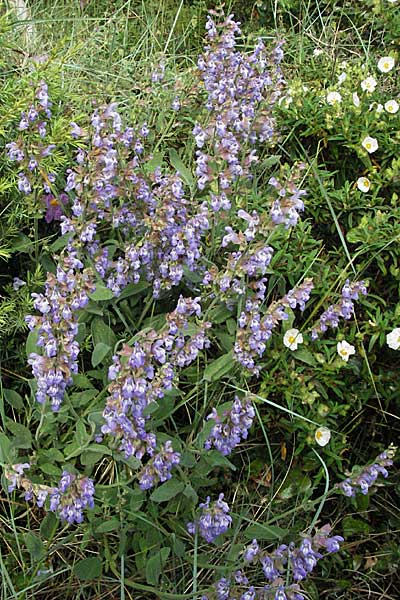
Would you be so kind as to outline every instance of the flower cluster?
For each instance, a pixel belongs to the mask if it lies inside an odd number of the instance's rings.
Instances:
[[[160,167],[149,171],[147,164],[153,157],[144,151],[149,130],[145,122],[140,128],[122,127],[122,120],[114,103],[94,111],[91,122],[92,136],[87,141],[92,149],[87,152],[79,151],[76,168],[69,170],[66,190],[76,195],[73,201],[71,218],[63,218],[62,233],[73,232],[89,252],[99,274],[117,297],[129,283],[137,283],[143,275],[152,284],[154,296],[158,296],[161,290],[168,290],[180,283],[185,269],[196,271],[201,253],[201,237],[209,227],[207,206],[204,202],[198,206],[189,202],[185,196],[184,186],[179,174],[163,175]],[[111,261],[107,247],[102,247],[98,229],[99,222],[104,220],[110,223],[114,229],[118,229],[120,241],[115,257]],[[86,134],[74,123],[74,135]]]
[[[21,488],[24,490],[24,498],[27,502],[33,500],[39,508],[43,508],[48,497],[50,502],[49,510],[58,514],[60,518],[70,524],[83,522],[83,509],[94,507],[94,497],[95,488],[92,480],[85,476],[77,476],[66,471],[63,471],[60,481],[57,487],[51,487],[40,484],[33,483],[29,478],[24,475],[24,471],[30,468],[29,463],[22,463],[13,465],[5,470],[5,476],[10,482],[8,489],[8,493]]]
[[[168,290],[181,282],[185,268],[191,271],[196,271],[201,255],[201,237],[209,227],[208,210],[204,202],[195,210],[185,197],[183,183],[179,175],[162,176],[158,170],[153,177],[153,186],[147,190],[145,200],[148,205],[148,209],[137,222],[136,234],[139,241],[135,242],[130,241],[125,245],[124,254],[112,263],[110,274],[107,279],[107,285],[117,296],[129,282],[138,283],[142,273],[152,284],[154,297],[158,297],[161,290]]]
[[[301,198],[306,195],[306,191],[299,189],[296,184],[301,172],[305,167],[305,163],[299,163],[292,171],[284,186],[279,182],[276,177],[271,177],[268,183],[276,189],[277,197],[273,202],[270,211],[270,216],[272,221],[275,225],[284,224],[285,228],[295,227],[300,217],[300,213],[304,211],[304,203]]]
[[[259,565],[267,583],[260,585],[250,585],[249,579],[242,570],[235,572],[231,578],[223,577],[215,585],[216,596],[217,600],[229,600],[235,598],[239,600],[306,600],[298,583],[304,579],[312,572],[318,561],[324,557],[321,550],[329,554],[338,551],[343,538],[339,535],[330,537],[331,526],[327,524],[317,531],[313,537],[305,537],[297,548],[292,541],[289,545],[283,544],[270,553],[262,551],[256,539],[244,550],[244,559],[247,564]]]
[[[52,116],[51,109],[52,104],[49,98],[47,85],[42,79],[35,92],[35,99],[27,111],[22,113],[18,128],[21,133],[17,141],[6,144],[7,154],[10,160],[18,163],[21,169],[18,176],[18,190],[26,195],[30,194],[36,187],[42,195],[41,200],[47,209],[46,214],[46,221],[59,220],[63,212],[63,206],[69,201],[65,194],[59,195],[54,192],[53,185],[56,179],[56,175],[45,167],[46,157],[50,156],[55,148],[54,144],[45,143],[45,139],[48,134],[47,130]]]
[[[83,264],[71,249],[60,261],[55,274],[48,273],[44,294],[33,294],[35,309],[40,312],[41,316],[27,316],[26,319],[31,330],[35,329],[38,333],[37,346],[43,349],[43,354],[31,353],[28,360],[37,383],[36,399],[42,404],[50,397],[52,411],[58,411],[63,398],[66,387],[72,383],[72,374],[77,373],[78,367],[77,359],[79,352],[79,346],[75,338],[78,331],[78,311],[86,306],[89,299],[88,294],[94,290],[92,271],[83,269]]]
[[[230,510],[228,505],[223,499],[225,494],[220,494],[217,501],[210,502],[210,497],[207,498],[205,503],[200,503],[201,515],[196,521],[187,524],[187,529],[190,534],[194,535],[198,531],[201,537],[209,543],[211,543],[220,535],[226,532],[231,525],[232,519],[229,513]]]
[[[201,191],[208,185],[211,189],[211,205],[214,211],[230,208],[229,195],[237,178],[249,176],[249,167],[257,158],[254,150],[243,155],[243,147],[254,144],[257,140],[263,142],[271,139],[274,134],[274,122],[271,116],[271,107],[279,97],[283,80],[279,67],[283,55],[280,42],[269,59],[263,43],[260,39],[251,55],[246,55],[236,50],[236,37],[241,33],[239,25],[230,15],[217,25],[209,15],[206,26],[209,43],[198,62],[201,77],[208,95],[206,106],[209,112],[209,118],[205,127],[196,122],[193,133],[198,150],[196,174],[198,178],[198,186]],[[213,15],[222,16],[218,13],[211,11]]]
[[[259,365],[256,365],[256,358],[262,356],[266,348],[266,343],[271,336],[274,328],[280,321],[288,319],[287,308],[295,309],[298,306],[302,312],[306,303],[309,299],[313,285],[312,279],[305,279],[303,283],[289,291],[281,300],[272,303],[264,314],[261,313],[261,304],[260,300],[253,298],[248,298],[245,303],[244,308],[239,318],[237,334],[234,349],[235,359],[247,369],[254,374],[258,374],[260,369]]]
[[[347,497],[354,497],[358,491],[365,495],[369,493],[369,488],[373,486],[379,474],[381,474],[385,479],[388,475],[388,472],[386,468],[393,465],[393,457],[395,456],[397,449],[395,446],[391,445],[388,449],[383,452],[375,459],[374,463],[366,467],[353,469],[353,474],[338,485],[337,486]]]
[[[360,294],[365,295],[367,294],[366,281],[354,282],[352,283],[347,279],[341,291],[341,297],[338,303],[329,306],[327,310],[320,316],[319,323],[316,327],[313,328],[311,336],[313,340],[316,340],[319,336],[321,332],[326,332],[329,327],[333,328],[337,328],[339,323],[340,318],[348,320],[352,317],[354,309],[354,300],[358,300]]]
[[[173,466],[179,464],[180,460],[180,454],[173,451],[171,440],[167,442],[161,446],[160,451],[152,455],[150,459],[139,475],[139,484],[141,489],[146,490],[152,488],[160,482],[163,482],[171,478],[171,471]]]
[[[248,433],[253,421],[255,414],[250,398],[242,400],[236,396],[231,409],[224,412],[221,419],[214,407],[210,415],[208,415],[207,420],[213,419],[216,423],[212,428],[210,434],[205,443],[205,448],[208,449],[214,447],[224,455],[228,455],[242,440],[247,439]]]
[[[140,476],[141,486],[146,489],[156,482],[167,480],[170,465],[176,464],[178,458],[168,443],[155,456],[156,434],[146,431],[146,423],[149,417],[145,410],[149,404],[163,397],[166,391],[172,388],[177,369],[185,367],[194,361],[200,351],[208,345],[206,331],[211,325],[207,322],[200,322],[195,331],[189,331],[189,317],[193,315],[201,316],[201,309],[198,298],[193,299],[180,297],[176,310],[166,316],[167,325],[163,332],[150,331],[132,346],[125,344],[122,350],[113,357],[113,363],[109,369],[109,395],[103,414],[106,423],[102,426],[102,433],[111,435],[119,440],[119,450],[124,452],[127,458],[134,456],[140,461],[146,453],[152,458]]]
[[[64,470],[62,476],[58,485],[50,495],[50,510],[57,513],[62,520],[70,524],[83,522],[83,510],[87,508],[94,508],[94,500],[93,498],[95,490],[93,482],[89,477],[79,477]]]

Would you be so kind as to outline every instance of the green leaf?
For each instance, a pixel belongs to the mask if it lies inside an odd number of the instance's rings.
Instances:
[[[27,449],[31,448],[32,440],[32,436],[30,430],[22,424],[15,422],[10,419],[6,419],[6,425],[8,430],[13,434],[12,445],[15,448]]]
[[[171,148],[169,151],[169,158],[172,165],[180,175],[186,184],[191,188],[195,188],[195,183],[191,172],[189,168],[184,165],[181,159],[175,149]]]
[[[38,453],[38,458],[40,459],[44,459],[50,462],[64,462],[64,456],[61,451],[55,448],[49,448],[51,449],[44,450],[40,450]]]
[[[77,392],[70,395],[71,403],[75,406],[85,406],[100,392],[94,388],[84,390],[83,392]]]
[[[33,245],[33,241],[30,240],[25,234],[21,233],[19,233],[13,242],[12,246],[12,250],[14,251],[23,252],[25,253],[30,251],[30,250]]]
[[[51,251],[54,253],[63,248],[67,245],[68,242],[71,237],[71,232],[68,232],[60,237],[52,244],[50,246]]]
[[[226,456],[222,455],[218,450],[210,450],[208,453],[204,454],[204,459],[208,464],[212,466],[227,467],[232,470],[236,470],[236,467],[228,460]]]
[[[26,347],[26,353],[28,358],[31,353],[35,353],[37,352],[39,348],[37,345],[38,336],[38,332],[36,329],[32,329],[34,330],[31,330],[27,337],[26,342],[25,349]]]
[[[119,301],[126,298],[136,295],[149,288],[149,283],[144,281],[140,281],[136,284],[131,283],[127,286],[124,289],[118,297],[117,300]]]
[[[313,355],[310,351],[305,348],[301,348],[292,353],[294,357],[294,358],[299,360],[311,366],[315,366],[318,364],[317,363]]]
[[[94,387],[89,378],[84,375],[80,374],[77,374],[73,375],[73,385],[77,387],[83,389],[93,388]]]
[[[184,489],[183,494],[188,498],[195,504],[197,504],[198,500],[198,496],[195,490],[191,485],[187,484]]]
[[[0,432],[0,462],[4,464],[12,464],[13,460],[12,458],[14,454],[11,442],[5,433]]]
[[[209,364],[204,371],[204,380],[210,382],[216,381],[224,376],[234,367],[235,363],[233,359],[233,355],[232,350],[226,354],[220,357]]]
[[[103,285],[99,284],[100,285],[96,285],[96,290],[92,293],[89,294],[89,297],[93,300],[97,302],[100,301],[104,301],[111,300],[114,296],[113,292],[110,289]]]
[[[24,403],[22,397],[15,391],[11,389],[9,389],[3,388],[3,393],[4,397],[8,404],[17,409],[21,409],[24,407]]]
[[[104,455],[112,456],[112,450],[106,446],[98,444],[91,444],[87,446],[80,456],[80,462],[84,465],[93,465],[100,461]]]
[[[99,343],[103,343],[113,348],[116,343],[117,339],[116,335],[110,327],[99,317],[95,317],[92,322],[91,327],[92,336],[93,340],[93,344],[96,345]]]
[[[42,559],[46,554],[45,550],[44,545],[40,538],[32,533],[33,532],[29,532],[24,534],[24,538],[25,544],[31,557],[32,561],[38,561]]]
[[[91,435],[87,433],[86,427],[83,421],[79,420],[77,423],[74,437],[76,441],[78,446],[82,447],[86,445],[91,437]]]
[[[112,349],[110,346],[102,342],[98,342],[93,350],[91,362],[92,360],[92,366],[95,367],[101,363],[102,363],[105,358],[109,353]]]
[[[61,469],[52,463],[42,463],[44,464],[39,464],[39,468],[43,473],[57,477],[61,476]]]
[[[367,522],[360,519],[356,519],[347,515],[342,522],[343,533],[346,539],[351,536],[355,534],[361,534],[365,535],[370,533],[371,529]]]
[[[163,162],[163,153],[159,152],[155,152],[152,156],[151,160],[145,163],[144,168],[147,173],[151,173],[155,171],[156,168],[161,166]]]
[[[88,451],[102,455],[107,455],[111,456],[112,454],[112,450],[108,447],[104,445],[96,444],[90,444],[87,448]]]
[[[225,304],[221,304],[213,308],[210,312],[210,319],[213,324],[220,324],[225,322],[232,317],[232,311],[227,308]],[[236,327],[236,321],[235,323],[235,329]]]
[[[160,486],[151,494],[150,499],[158,503],[167,501],[174,497],[178,494],[182,492],[185,487],[184,483],[175,479],[171,479],[164,483]]]
[[[119,520],[115,518],[111,519],[103,522],[95,528],[95,532],[98,533],[105,533],[113,531],[120,529],[121,524]]]
[[[42,537],[46,540],[51,540],[53,537],[57,529],[59,521],[54,512],[48,512],[42,521],[40,527],[40,533]]]
[[[158,552],[149,558],[146,562],[146,580],[148,584],[156,586],[157,585],[164,566],[169,556],[170,552],[170,548],[163,548]]]
[[[85,581],[98,578],[102,572],[102,560],[98,557],[90,557],[81,560],[77,562],[74,566],[73,570],[76,577],[81,580]]]
[[[281,528],[277,526],[270,526],[259,524],[252,524],[245,530],[244,534],[247,539],[267,540],[271,540],[282,539],[288,532],[288,530]]]

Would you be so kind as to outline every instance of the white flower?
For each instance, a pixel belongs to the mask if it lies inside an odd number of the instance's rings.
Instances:
[[[370,76],[361,82],[361,86],[362,90],[371,93],[375,90],[377,83],[375,79]]]
[[[390,100],[385,103],[384,107],[387,112],[393,114],[397,113],[398,109],[399,109],[399,105],[396,100]]]
[[[381,58],[380,58],[377,64],[378,69],[382,72],[385,73],[389,72],[394,67],[395,63],[395,59],[389,56],[385,56]]]
[[[393,331],[388,334],[387,333],[386,340],[387,344],[390,348],[394,350],[398,350],[400,347],[400,328],[395,328]]]
[[[379,102],[376,106],[376,113],[379,114],[383,112],[384,108],[382,104],[380,103]]]
[[[323,50],[319,48],[315,48],[313,52],[313,56],[316,57],[321,56],[319,55],[323,54]]]
[[[338,77],[338,84],[341,85],[347,78],[347,74],[344,72],[342,72]]]
[[[355,91],[352,96],[354,106],[359,107],[360,105],[360,100],[358,95]]]
[[[342,101],[342,97],[340,93],[333,91],[327,94],[326,100],[328,104],[333,105],[341,102]]]
[[[366,136],[362,142],[362,145],[365,150],[370,154],[374,152],[378,149],[378,143],[376,139],[372,137],[368,136]]]
[[[284,337],[283,342],[285,346],[292,350],[297,350],[298,344],[304,343],[303,342],[303,337],[301,333],[297,329],[293,328],[294,329],[290,329],[285,333]]]
[[[359,177],[357,181],[357,187],[360,191],[364,192],[368,192],[371,184],[369,179],[365,177]]]
[[[282,96],[278,101],[278,105],[280,106],[284,105],[283,106],[287,108],[292,102],[293,99],[291,95],[286,95],[288,96]]]
[[[315,439],[317,443],[321,446],[325,446],[329,443],[331,436],[331,432],[328,428],[324,427],[320,427],[316,430],[315,435]]]
[[[355,354],[355,347],[350,344],[347,341],[343,340],[343,341],[337,343],[337,351],[339,355],[342,359],[343,361],[347,362],[350,356],[351,355]]]

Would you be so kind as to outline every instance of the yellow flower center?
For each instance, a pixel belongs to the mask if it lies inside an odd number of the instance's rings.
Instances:
[[[343,349],[340,350],[340,354],[343,356],[347,356],[348,355],[348,351],[347,350],[343,348]]]
[[[321,431],[317,431],[316,433],[316,437],[319,441],[323,436],[323,433]]]
[[[372,147],[371,143],[369,142],[366,143],[366,148],[369,149]]]
[[[296,340],[296,337],[292,335],[288,337],[289,344],[293,344]]]
[[[387,62],[385,62],[383,66],[385,70],[386,69],[387,69],[391,68],[389,67],[389,63]]]

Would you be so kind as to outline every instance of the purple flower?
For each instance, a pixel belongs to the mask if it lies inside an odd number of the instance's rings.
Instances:
[[[20,172],[19,175],[18,183],[18,187],[19,191],[20,191],[27,195],[27,194],[31,193],[32,189],[30,181],[28,179],[24,173]]]
[[[264,586],[262,598],[270,600],[282,599],[293,600],[304,600],[298,582],[304,579],[313,571],[319,560],[324,557],[320,550],[325,550],[328,554],[338,551],[343,538],[339,536],[330,536],[331,528],[329,523],[317,530],[313,536],[305,537],[297,547],[292,541],[289,545],[282,544],[271,552],[265,552],[261,550],[256,540],[252,541],[251,545],[245,548],[244,555],[245,562],[252,563],[253,571],[255,562],[259,564],[268,583]],[[233,597],[238,593],[236,589],[232,591],[232,585],[229,590]],[[252,593],[251,586],[246,593]],[[248,581],[243,581],[243,585],[248,585]],[[238,583],[242,583],[241,579]]]
[[[225,494],[220,494],[218,500],[210,503],[210,497],[207,498],[205,503],[200,503],[201,515],[194,523],[188,523],[187,528],[189,533],[193,534],[198,530],[200,535],[208,542],[211,543],[220,535],[226,532],[232,523],[232,519],[229,514],[229,506],[223,499]]]
[[[224,455],[230,454],[235,447],[240,443],[242,439],[247,439],[248,431],[252,424],[255,414],[254,409],[249,398],[242,400],[236,396],[230,411],[225,411],[222,418],[219,418],[215,408],[206,420],[213,419],[216,423],[211,430],[210,434],[205,443],[205,448],[209,449],[213,446]]]
[[[30,329],[37,328],[38,332],[38,338],[37,345],[43,349],[43,355],[36,353],[30,354],[28,362],[32,367],[32,371],[37,383],[36,399],[43,404],[50,397],[52,409],[58,411],[66,389],[72,382],[72,374],[77,373],[77,360],[79,352],[79,346],[75,338],[78,332],[77,311],[85,306],[89,299],[87,294],[94,290],[91,271],[83,270],[83,264],[77,257],[72,247],[67,246],[67,255],[62,258],[57,268],[56,274],[48,273],[44,294],[33,294],[35,309],[43,314],[39,316],[27,316],[26,320]]]
[[[30,463],[19,463],[11,466],[11,468],[5,471],[5,477],[11,482],[7,488],[9,493],[13,492],[17,488],[20,486],[22,478],[24,477],[24,470],[30,469]]]
[[[68,204],[68,197],[65,193],[61,193],[57,199],[51,194],[44,196],[44,200],[47,210],[46,209],[45,219],[47,223],[49,223],[54,220],[61,220],[61,216],[63,215],[63,210],[62,206]]]
[[[347,478],[339,484],[336,487],[342,491],[345,496],[352,497],[356,496],[356,493],[359,492],[365,495],[369,493],[369,489],[374,485],[380,473],[384,478],[388,478],[388,472],[386,468],[393,465],[393,457],[395,456],[397,449],[395,446],[391,445],[387,450],[382,453],[376,458],[374,463],[368,466],[361,468],[355,468],[353,475]]]
[[[164,482],[168,480],[172,477],[171,472],[173,466],[179,464],[180,460],[180,453],[173,451],[171,441],[168,441],[161,447],[160,451],[152,456],[149,461],[139,475],[139,480],[140,488],[144,490],[152,488],[160,482]]]
[[[64,470],[58,486],[50,494],[50,510],[57,513],[62,520],[70,524],[82,522],[84,518],[83,513],[84,509],[94,507],[94,497],[95,488],[92,480],[87,477],[79,477]]]
[[[25,156],[23,151],[16,142],[11,142],[7,144],[6,145],[8,158],[12,161],[22,162],[23,161]]]
[[[362,281],[352,283],[347,279],[341,293],[341,297],[338,303],[329,306],[327,310],[322,313],[319,320],[319,324],[312,329],[312,339],[317,339],[320,333],[326,331],[329,327],[334,328],[338,327],[340,318],[348,320],[352,317],[354,310],[354,302],[352,301],[359,299],[359,294],[366,295],[367,293],[366,282]]]
[[[172,109],[177,112],[178,111],[179,111],[181,107],[181,103],[179,97],[177,96],[175,96],[172,103]]]
[[[313,283],[311,279],[305,279],[303,283],[289,291],[282,299],[271,304],[265,313],[261,313],[262,301],[258,298],[248,298],[245,302],[242,312],[239,317],[234,352],[235,359],[253,374],[258,375],[260,367],[256,363],[257,357],[261,357],[265,351],[266,347],[266,343],[271,336],[274,328],[279,322],[288,319],[287,308],[294,308],[298,306],[303,310],[313,287]]]
[[[300,199],[306,195],[306,191],[297,189],[295,182],[300,176],[301,170],[305,168],[305,164],[301,163],[295,166],[284,186],[274,177],[270,177],[269,184],[274,187],[277,193],[277,198],[273,201],[270,212],[271,220],[275,225],[284,224],[285,229],[296,225],[300,216],[299,214],[304,210],[304,202]]]

